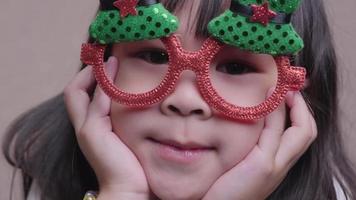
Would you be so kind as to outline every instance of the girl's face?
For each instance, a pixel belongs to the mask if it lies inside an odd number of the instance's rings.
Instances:
[[[174,91],[161,102],[143,109],[133,109],[113,101],[111,108],[111,118],[114,131],[121,139],[135,154],[139,160],[146,174],[151,189],[160,199],[199,199],[207,192],[209,188],[222,174],[236,165],[250,152],[257,142],[264,125],[263,119],[251,122],[239,122],[226,119],[217,114],[204,100],[196,87],[195,74],[191,71],[183,71]],[[119,68],[125,68],[125,73],[130,74],[138,80],[144,80],[146,75],[138,75],[133,65],[158,65],[164,58],[159,56],[156,49],[165,49],[160,40],[139,42],[115,44],[113,48],[113,55],[119,59]],[[180,20],[180,28],[176,33],[180,38],[184,49],[191,51],[198,51],[206,38],[196,38],[194,21],[200,1],[187,1],[182,9],[176,14]],[[225,58],[230,60],[238,55],[247,62],[253,63],[258,66],[265,67],[264,71],[276,77],[276,72],[272,56],[266,55],[260,55],[244,52],[227,47],[218,54],[214,62],[223,63]],[[265,93],[260,95],[265,95],[271,85],[267,82],[263,82]],[[144,92],[145,84],[137,84],[135,90],[140,91],[140,86]],[[131,88],[122,81],[120,86],[124,88]],[[117,76],[115,83],[121,82],[120,76]],[[187,14],[186,10],[191,10],[191,14]],[[234,92],[228,95],[234,96]]]

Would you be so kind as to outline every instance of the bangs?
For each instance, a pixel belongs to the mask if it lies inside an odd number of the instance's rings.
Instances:
[[[198,37],[207,37],[209,34],[207,28],[208,24],[212,19],[216,17],[224,11],[223,9],[228,7],[227,6],[230,4],[230,0],[201,0],[200,2],[200,6],[196,17],[193,22],[196,24],[196,31],[195,36]],[[173,13],[181,11],[182,8],[184,4],[188,1],[193,1],[191,0],[160,0],[160,2],[164,5],[166,9]]]
[[[196,25],[195,37],[207,37],[210,35],[208,31],[208,23],[214,18],[221,14],[230,4],[232,0],[200,0],[199,8],[196,16],[193,21]],[[174,13],[182,11],[183,6],[186,2],[191,1],[196,1],[194,0],[158,0],[158,2],[162,3],[169,12]],[[105,51],[104,56],[104,61],[107,61],[112,54],[112,44],[109,44]],[[95,43],[96,40],[90,36],[89,37],[86,43]],[[82,70],[86,66],[83,62],[80,69]],[[100,4],[98,12],[102,9]],[[188,12],[190,11],[185,11]]]

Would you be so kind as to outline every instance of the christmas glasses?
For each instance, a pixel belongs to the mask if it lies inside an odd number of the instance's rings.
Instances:
[[[221,68],[213,65],[214,59],[225,45],[211,37],[206,40],[199,51],[191,52],[184,50],[177,36],[173,35],[160,39],[164,45],[168,56],[168,64],[162,63],[163,66],[139,65],[119,65],[117,80],[113,83],[107,76],[104,67],[104,52],[107,45],[95,44],[82,44],[81,60],[85,63],[93,66],[95,77],[99,85],[110,98],[119,103],[136,108],[148,106],[160,102],[174,91],[176,85],[182,72],[189,69],[195,73],[197,86],[201,95],[208,104],[224,116],[228,118],[239,120],[252,120],[259,119],[269,114],[280,105],[288,91],[292,90],[296,91],[302,89],[305,79],[306,72],[304,68],[291,66],[288,56],[282,56],[274,57],[274,63],[271,63],[272,67],[265,67],[267,71],[260,69],[251,69],[228,63]],[[265,96],[269,88],[275,88],[269,96]]]

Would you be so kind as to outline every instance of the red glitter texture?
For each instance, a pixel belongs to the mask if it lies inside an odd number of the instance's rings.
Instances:
[[[126,93],[120,90],[110,81],[105,72],[103,57],[106,46],[102,45],[83,44],[81,57],[83,62],[87,64],[93,65],[93,71],[96,79],[99,85],[108,96],[119,103],[134,107],[145,107],[159,102],[172,93],[182,71],[186,70],[190,70],[196,73],[198,88],[202,96],[207,103],[227,118],[239,120],[254,120],[262,118],[270,113],[280,105],[286,94],[289,90],[298,90],[302,89],[305,81],[306,72],[304,68],[300,67],[292,67],[287,56],[274,57],[278,68],[278,76],[277,85],[274,92],[261,104],[251,107],[240,107],[229,103],[221,97],[213,87],[210,79],[209,72],[210,63],[214,57],[224,45],[212,38],[208,38],[204,43],[199,51],[195,52],[190,52],[183,49],[181,44],[176,36],[172,36],[161,39],[165,46],[169,55],[169,69],[164,79],[158,87],[146,93],[138,94],[134,94]]]
[[[120,10],[120,16],[123,18],[129,15],[130,14],[135,16],[137,13],[136,7],[138,3],[138,0],[118,0],[114,2],[113,5]]]
[[[253,16],[249,19],[253,22],[258,22],[264,25],[265,27],[269,23],[270,19],[274,18],[277,14],[274,12],[270,10],[269,11],[269,6],[268,2],[266,2],[260,6],[256,5],[253,5],[251,6],[253,10]]]

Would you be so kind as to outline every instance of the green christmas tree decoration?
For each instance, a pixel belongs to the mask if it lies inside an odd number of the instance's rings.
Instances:
[[[208,29],[211,35],[212,35],[224,43],[235,46],[241,49],[257,53],[276,55],[290,55],[295,54],[301,50],[304,46],[303,40],[301,38],[297,33],[290,22],[291,15],[299,6],[301,0],[268,0],[264,1],[260,0],[233,0],[232,5],[239,7],[239,10],[231,8],[212,20],[208,25]]]
[[[169,11],[165,9],[161,3],[157,3],[149,6],[140,6],[136,7],[137,15],[128,15],[124,17],[120,16],[120,9],[106,10],[100,10],[94,22],[90,26],[89,30],[90,36],[97,40],[101,44],[108,44],[113,43],[135,41],[157,39],[171,34],[175,32],[179,25],[179,22],[176,16],[172,15]]]

